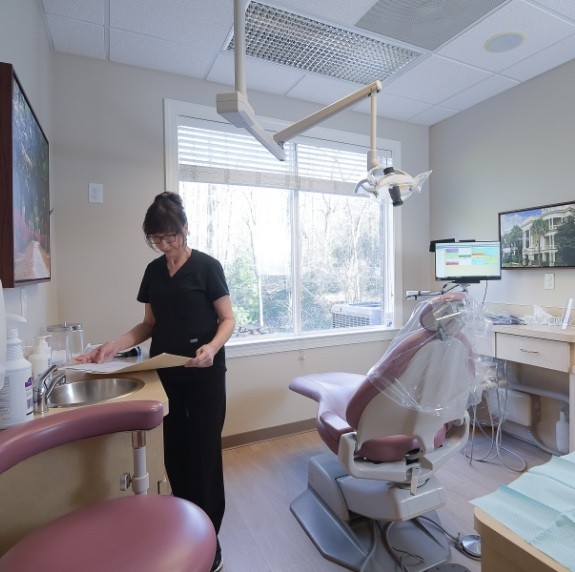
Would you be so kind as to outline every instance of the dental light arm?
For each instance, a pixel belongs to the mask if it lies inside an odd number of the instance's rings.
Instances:
[[[376,81],[300,120],[271,136],[258,122],[254,111],[248,101],[246,89],[245,58],[246,39],[245,34],[245,0],[234,0],[234,42],[235,92],[218,93],[216,103],[217,112],[234,126],[245,129],[281,162],[286,159],[284,144],[299,135],[346,109],[356,104],[365,97],[371,97],[371,123],[370,148],[367,158],[368,176],[357,183],[353,194],[373,195],[383,200],[387,195],[380,196],[380,190],[387,189],[393,206],[403,205],[403,200],[415,192],[420,192],[431,171],[422,173],[414,178],[403,171],[382,165],[378,162],[376,141],[377,103],[377,94],[382,88],[381,81]]]

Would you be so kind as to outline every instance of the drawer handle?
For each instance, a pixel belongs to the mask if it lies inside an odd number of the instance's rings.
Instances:
[[[541,352],[533,350],[528,350],[521,348],[520,347],[520,352],[532,354],[538,354]]]

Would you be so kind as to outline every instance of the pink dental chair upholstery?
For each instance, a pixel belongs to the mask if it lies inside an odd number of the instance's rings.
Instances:
[[[211,569],[216,549],[216,536],[212,523],[204,512],[192,503],[176,497],[146,494],[148,477],[145,467],[145,432],[161,425],[163,417],[162,403],[154,401],[126,401],[95,405],[67,411],[10,427],[0,433],[0,474],[27,458],[62,444],[90,437],[131,430],[133,438],[135,469],[133,479],[135,495],[112,499],[73,511],[37,529],[21,540],[0,558],[0,572],[24,572],[38,570],[44,572],[109,572],[122,571],[155,572],[207,572]]]
[[[317,429],[324,442],[332,452],[312,458],[308,466],[308,489],[292,502],[291,509],[304,529],[325,557],[352,570],[379,571],[403,570],[416,571],[426,570],[448,560],[451,552],[434,511],[445,504],[445,492],[434,473],[465,445],[469,430],[469,417],[466,411],[472,396],[476,395],[473,342],[475,335],[487,335],[488,328],[477,305],[462,292],[438,297],[419,304],[404,328],[397,334],[382,358],[365,376],[341,372],[314,374],[296,378],[290,384],[290,389],[318,402]]]

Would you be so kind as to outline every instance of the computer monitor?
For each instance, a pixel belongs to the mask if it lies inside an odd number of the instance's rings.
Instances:
[[[441,242],[437,241],[435,245],[435,274],[436,280],[467,284],[472,283],[478,283],[482,280],[494,280],[501,279],[501,253],[499,241],[477,241]]]

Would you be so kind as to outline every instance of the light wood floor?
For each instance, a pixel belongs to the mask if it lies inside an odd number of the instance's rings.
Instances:
[[[225,572],[344,572],[344,568],[323,559],[289,510],[290,502],[306,488],[308,458],[327,450],[315,431],[296,435],[253,444],[224,451],[224,466],[227,502],[226,513],[220,534]],[[491,462],[472,462],[463,454],[458,454],[436,473],[447,491],[447,505],[438,511],[442,526],[452,534],[474,534],[473,519],[473,507],[468,501],[495,491],[499,483],[508,483],[516,479],[520,474],[509,469],[497,458]],[[524,457],[529,467],[547,462],[551,456],[534,447],[507,435],[503,437],[503,445]],[[453,548],[451,561],[464,565],[472,572],[480,572],[480,563],[468,558]],[[474,459],[483,458],[488,450],[488,441],[480,435],[474,441]],[[504,452],[503,459],[517,468],[517,461]]]

